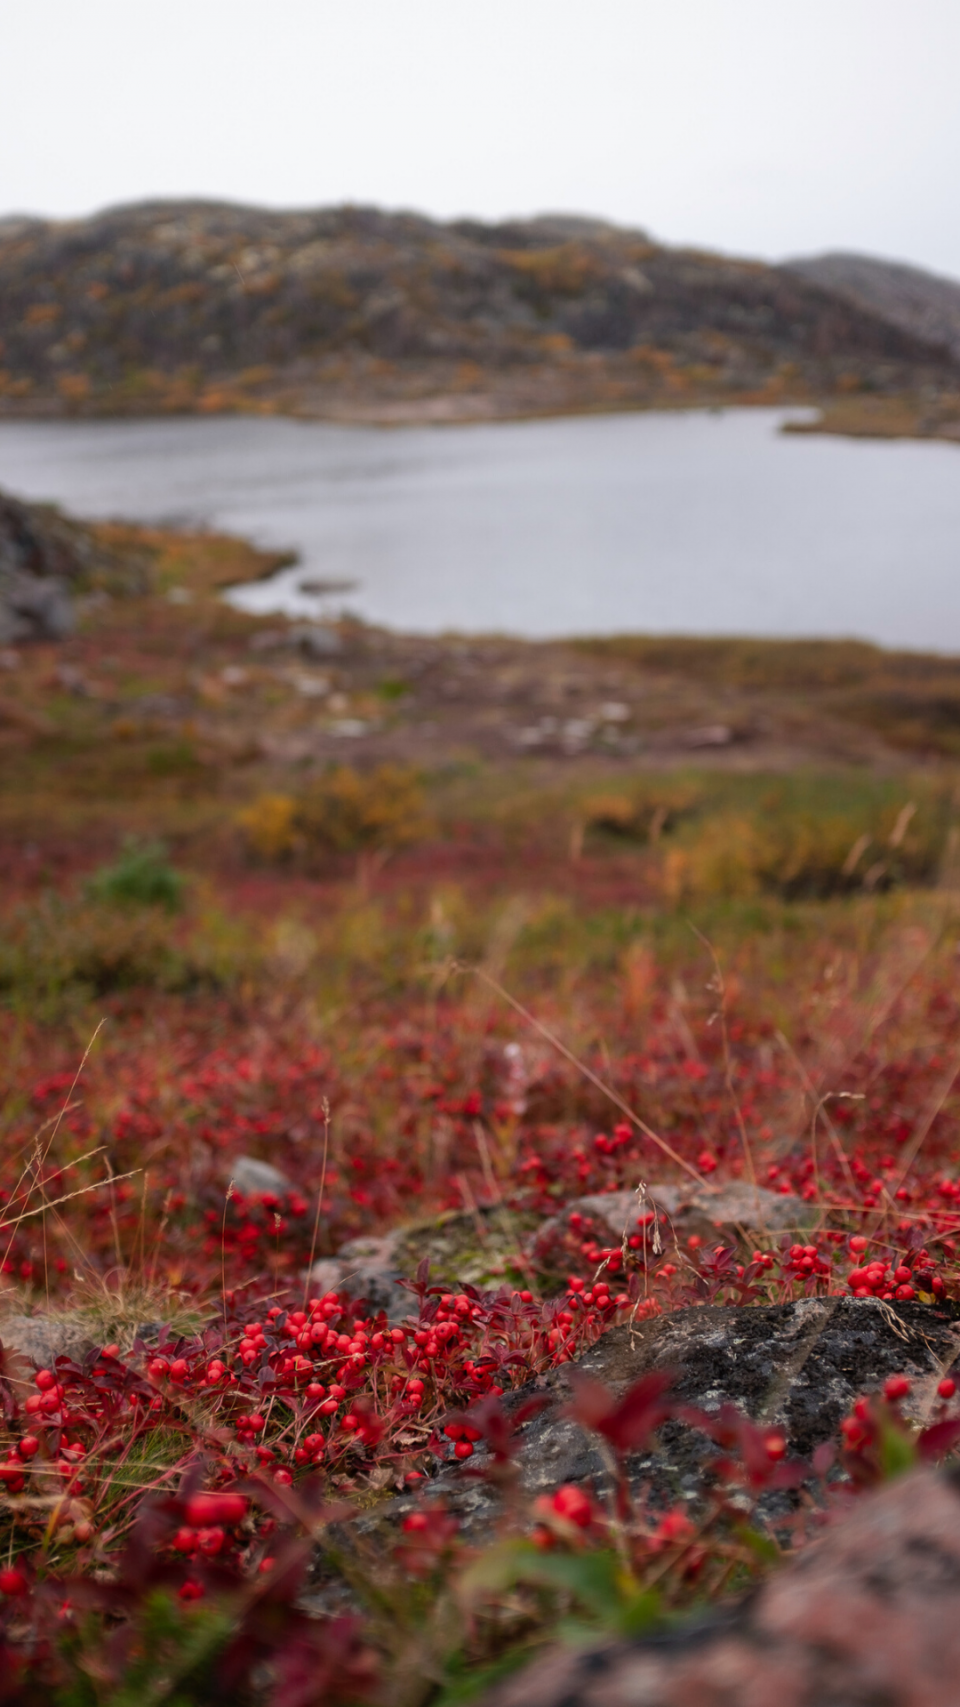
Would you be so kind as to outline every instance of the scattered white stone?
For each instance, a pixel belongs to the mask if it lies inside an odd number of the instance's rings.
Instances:
[[[328,695],[330,688],[330,682],[326,676],[302,673],[296,675],[293,679],[293,684],[297,692],[303,696],[320,698]]]
[[[271,1194],[281,1195],[288,1191],[291,1183],[281,1171],[272,1165],[254,1157],[242,1156],[234,1161],[231,1171],[232,1184],[244,1196]]]

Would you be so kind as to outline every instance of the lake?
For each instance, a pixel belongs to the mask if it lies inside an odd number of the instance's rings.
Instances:
[[[371,428],[267,418],[199,418],[114,422],[0,422],[0,485],[25,497],[52,499],[78,514],[209,525],[301,553],[299,566],[234,596],[250,610],[324,615],[347,608],[368,620],[408,630],[506,631],[529,637],[625,631],[865,637],[890,645],[960,651],[960,448],[934,443],[852,441],[781,434],[778,427],[790,411],[742,410],[648,413],[439,428]],[[332,591],[304,592],[302,582],[333,583]]]

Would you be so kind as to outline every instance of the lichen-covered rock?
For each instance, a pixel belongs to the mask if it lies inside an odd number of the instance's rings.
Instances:
[[[912,1406],[918,1415],[933,1400],[936,1383],[960,1354],[960,1337],[948,1311],[920,1304],[901,1304],[894,1309],[872,1300],[813,1298],[783,1305],[760,1307],[693,1307],[635,1326],[610,1329],[579,1361],[579,1366],[620,1393],[651,1368],[674,1371],[676,1392],[685,1403],[710,1412],[732,1402],[753,1419],[777,1425],[785,1434],[791,1451],[805,1457],[834,1434],[856,1396],[879,1388],[888,1374],[904,1372],[913,1378]],[[525,1480],[532,1490],[604,1477],[603,1463],[593,1440],[557,1406],[540,1414],[525,1427],[520,1458]],[[632,1481],[667,1481],[692,1497],[700,1486],[703,1436],[679,1423],[666,1424],[658,1452],[634,1455],[630,1465]],[[548,1376],[546,1386],[561,1399],[569,1385],[565,1366]]]
[[[603,1238],[617,1243],[637,1231],[638,1217],[655,1209],[662,1243],[682,1242],[694,1234],[705,1240],[737,1240],[774,1232],[795,1231],[799,1236],[815,1217],[811,1207],[793,1194],[776,1193],[745,1180],[734,1180],[719,1186],[697,1187],[694,1182],[656,1182],[639,1191],[625,1190],[591,1194],[571,1201],[538,1228],[531,1243],[532,1255],[548,1261],[551,1244],[582,1224],[592,1225]]]
[[[672,1371],[676,1395],[686,1404],[711,1413],[731,1402],[753,1420],[776,1425],[786,1436],[789,1452],[808,1459],[818,1445],[834,1438],[840,1422],[858,1396],[879,1389],[889,1374],[907,1373],[913,1384],[905,1412],[921,1420],[935,1401],[935,1385],[960,1357],[960,1329],[955,1308],[836,1298],[809,1299],[770,1307],[693,1307],[631,1327],[618,1326],[605,1333],[576,1365],[620,1393],[651,1369]],[[595,1437],[564,1413],[570,1366],[562,1366],[509,1396],[507,1406],[512,1409],[539,1390],[555,1401],[521,1428],[517,1458],[523,1486],[529,1496],[547,1492],[566,1482],[592,1486],[603,1493],[609,1474]],[[663,1426],[653,1450],[634,1453],[626,1460],[632,1485],[647,1485],[655,1497],[696,1502],[703,1492],[708,1443],[700,1431],[675,1420]],[[469,1532],[481,1533],[493,1519],[496,1504],[486,1484],[449,1466],[436,1480],[435,1490],[444,1494]],[[471,1462],[471,1472],[484,1461],[481,1451]]]
[[[823,1536],[740,1605],[720,1609],[711,1617],[652,1639],[606,1643],[589,1648],[558,1648],[483,1698],[482,1707],[791,1707],[946,1707],[960,1699],[960,1492],[957,1476],[924,1470],[898,1480],[861,1500]]]
[[[402,1227],[381,1237],[351,1239],[335,1256],[316,1263],[311,1272],[311,1283],[316,1290],[337,1290],[367,1301],[373,1310],[385,1310],[390,1321],[399,1321],[417,1308],[410,1290],[398,1283],[413,1278],[423,1260],[430,1264],[431,1281],[454,1285],[470,1283],[482,1286],[497,1285],[523,1271],[524,1259],[523,1246],[535,1219],[495,1206],[479,1208],[475,1213],[449,1212]]]

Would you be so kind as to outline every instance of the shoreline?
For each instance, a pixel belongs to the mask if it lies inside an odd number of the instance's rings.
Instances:
[[[48,406],[22,408],[0,399],[0,424],[36,424],[247,418],[273,418],[333,425],[390,429],[511,424],[631,414],[723,413],[739,409],[815,410],[815,419],[783,422],[778,431],[790,435],[821,436],[890,441],[930,442],[960,445],[960,395],[951,409],[933,417],[928,406],[913,398],[816,399],[799,397],[747,396],[644,400],[584,399],[559,405],[528,403],[507,407],[495,398],[442,394],[425,398],[367,402],[336,400],[326,405],[298,403],[284,406],[255,399],[215,410],[201,407],[70,409],[51,399]]]

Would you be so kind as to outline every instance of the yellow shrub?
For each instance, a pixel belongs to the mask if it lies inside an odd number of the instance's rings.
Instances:
[[[259,856],[266,859],[277,859],[292,852],[297,845],[297,803],[292,797],[279,794],[263,794],[239,813],[237,820],[251,849]]]
[[[758,827],[750,818],[722,814],[706,821],[696,839],[688,846],[671,848],[664,861],[663,884],[665,898],[674,904],[705,896],[750,896],[760,888],[764,871],[769,868],[771,851]]]
[[[428,828],[422,791],[414,771],[397,765],[383,765],[365,775],[345,766],[337,767],[318,779],[299,801],[298,823],[309,845],[335,852],[350,852],[370,848],[391,848],[407,844],[422,837]]]
[[[322,775],[298,797],[272,793],[261,795],[240,813],[237,820],[251,850],[262,859],[273,860],[311,851],[346,853],[397,847],[421,838],[428,828],[422,792],[414,771],[396,765],[384,765],[366,775],[341,765]]]

